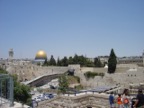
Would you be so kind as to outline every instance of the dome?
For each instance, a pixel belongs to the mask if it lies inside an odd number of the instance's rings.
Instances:
[[[47,54],[42,50],[41,50],[36,53],[35,60],[43,60],[47,59]]]
[[[105,64],[104,68],[108,68],[108,66],[109,65]]]

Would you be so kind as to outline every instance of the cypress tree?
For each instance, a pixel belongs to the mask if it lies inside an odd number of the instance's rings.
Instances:
[[[110,55],[108,61],[108,73],[109,73],[112,74],[110,73],[115,73],[117,62],[117,58],[113,49],[111,49]]]
[[[49,62],[50,65],[55,66],[56,66],[56,62],[53,56],[52,54]]]
[[[58,56],[57,62],[57,66],[61,66],[61,61]]]

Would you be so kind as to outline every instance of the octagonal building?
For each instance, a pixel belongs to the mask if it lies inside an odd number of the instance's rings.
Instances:
[[[42,61],[43,61],[47,59],[47,54],[44,52],[46,51],[40,50],[36,53],[35,60]]]

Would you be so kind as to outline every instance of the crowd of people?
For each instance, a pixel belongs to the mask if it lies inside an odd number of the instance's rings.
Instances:
[[[142,89],[140,89],[139,88],[138,93],[135,97],[134,99],[134,97],[132,98],[129,94],[129,90],[128,89],[124,89],[123,93],[122,94],[118,94],[118,96],[114,96],[113,92],[112,91],[109,97],[110,108],[144,108],[144,95]]]

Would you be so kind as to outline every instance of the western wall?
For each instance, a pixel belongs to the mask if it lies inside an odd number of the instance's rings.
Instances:
[[[23,81],[30,80],[49,73],[52,74],[56,73],[58,74],[66,72],[69,69],[75,69],[75,75],[80,77],[81,84],[88,87],[93,88],[99,86],[113,86],[120,85],[128,88],[129,84],[140,83],[144,83],[144,78],[143,80],[144,75],[144,71],[143,67],[138,67],[137,65],[133,64],[118,64],[117,67],[115,74],[108,74],[107,72],[107,68],[101,68],[85,67],[81,67],[78,65],[70,65],[67,67],[47,66],[49,67],[43,66],[38,66],[29,62],[18,62],[17,64],[15,63],[10,63],[6,65],[6,69],[9,73],[13,74],[17,74],[18,75],[18,79],[23,82]],[[84,75],[85,72],[88,72],[86,71],[97,72],[105,73],[104,77],[98,76],[95,77],[95,78],[87,80]]]

